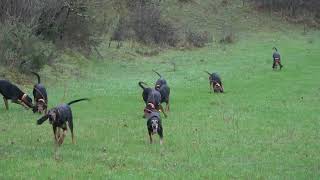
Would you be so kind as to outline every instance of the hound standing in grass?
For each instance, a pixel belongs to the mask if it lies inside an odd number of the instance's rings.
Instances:
[[[273,55],[273,63],[272,67],[274,71],[276,69],[278,65],[280,66],[280,70],[282,69],[283,65],[281,63],[281,58],[280,54],[277,49],[276,47],[273,47],[274,52]]]
[[[160,92],[161,96],[161,103],[165,102],[166,103],[166,107],[165,109],[166,111],[170,111],[170,88],[167,83],[167,82],[161,75],[161,74],[153,70],[155,73],[159,75],[159,79],[157,80],[155,85],[155,89]]]
[[[34,74],[37,77],[38,83],[34,85],[33,93],[35,105],[33,109],[34,114],[36,112],[43,113],[47,113],[47,107],[48,101],[47,92],[45,87],[42,83],[41,85],[40,75],[38,73],[32,72],[30,73]]]
[[[163,129],[160,115],[159,111],[156,110],[154,105],[151,103],[149,103],[144,110],[145,116],[147,120],[147,126],[150,143],[151,145],[153,142],[152,135],[157,134],[159,135],[160,139],[160,144],[163,144]]]
[[[62,144],[66,135],[68,127],[70,128],[72,138],[72,142],[75,143],[73,131],[73,120],[72,111],[70,105],[81,101],[88,100],[90,99],[85,98],[84,99],[80,99],[72,101],[67,104],[63,104],[49,110],[47,114],[40,118],[37,122],[38,125],[40,125],[48,119],[53,128],[54,137],[56,148]]]
[[[138,84],[143,90],[142,96],[147,108],[149,103],[150,105],[150,103],[154,105],[155,109],[162,112],[163,113],[165,117],[167,117],[166,113],[165,113],[163,108],[161,104],[161,94],[157,90],[152,88],[142,86],[146,83],[144,83],[140,81]],[[145,117],[144,115],[143,117]]]
[[[223,93],[224,91],[224,90],[220,76],[216,73],[209,73],[208,71],[204,71],[209,75],[209,82],[210,92],[212,92],[212,90],[216,93]]]

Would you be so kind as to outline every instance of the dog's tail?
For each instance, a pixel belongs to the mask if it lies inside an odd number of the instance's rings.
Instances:
[[[89,101],[89,99],[87,98],[83,98],[81,99],[75,100],[68,103],[68,105],[69,105],[82,101],[87,100],[85,101]]]
[[[148,85],[144,82],[141,81],[138,83],[139,85],[142,89],[147,89],[141,84]]]
[[[274,49],[277,53],[278,49],[275,47],[271,48]]]
[[[38,126],[39,125],[43,124],[43,122],[45,122],[49,117],[47,113],[46,115],[45,115],[38,120],[37,121]]]
[[[160,78],[162,78],[161,74],[154,70],[151,71],[155,72]]]
[[[31,73],[35,75],[37,77],[38,83],[39,85],[41,82],[40,75],[38,73],[31,71]]]
[[[203,71],[206,72],[208,75],[209,73],[209,76],[213,75],[207,71]]]

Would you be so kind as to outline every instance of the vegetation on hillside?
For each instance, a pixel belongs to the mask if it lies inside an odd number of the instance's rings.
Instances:
[[[306,36],[301,34],[301,29],[291,29],[287,31],[257,32],[246,38],[241,38],[235,43],[224,50],[217,45],[209,46],[191,51],[180,51],[170,50],[153,57],[142,58],[137,55],[135,62],[120,58],[86,62],[86,67],[77,69],[74,63],[72,67],[81,74],[77,76],[63,76],[64,80],[42,72],[42,79],[48,90],[50,107],[81,97],[89,97],[92,101],[72,105],[76,144],[72,144],[70,131],[58,152],[60,160],[55,160],[52,127],[48,122],[40,126],[36,126],[36,121],[40,116],[10,102],[10,111],[5,111],[3,102],[0,102],[0,179],[167,179],[317,179],[320,175],[319,166],[320,156],[319,109],[320,95],[318,79],[320,75],[320,32],[311,32]],[[142,117],[144,104],[141,95],[142,91],[136,82],[143,80],[152,87],[158,76],[152,72],[153,67],[157,69],[166,79],[172,90],[171,99],[171,109],[167,119],[163,118],[164,136],[164,144],[159,146],[159,137],[155,137],[155,144],[149,144],[146,122]],[[225,90],[225,94],[209,94],[208,75],[202,70],[216,71],[221,75]],[[282,55],[285,67],[280,71],[272,71],[272,49],[273,44],[277,46]],[[26,87],[21,86],[31,94],[32,85],[37,79],[33,78],[33,82]],[[177,67],[175,71],[169,62],[175,62]],[[125,46],[121,51],[127,50]]]
[[[292,22],[302,23],[306,26],[317,27],[319,28],[320,20],[320,1],[316,0],[249,0],[254,3],[255,7],[259,9],[260,10],[267,10],[271,12],[275,12],[280,14],[280,16],[281,16]]]
[[[240,1],[218,0],[211,1],[183,0],[164,1],[156,0],[67,0],[2,0],[0,4],[0,64],[10,68],[20,67],[21,62],[27,62],[24,67],[30,69],[39,70],[46,64],[54,64],[64,49],[71,49],[79,52],[87,56],[93,53],[103,58],[99,49],[101,43],[108,42],[111,47],[116,40],[118,49],[126,42],[136,42],[144,46],[158,49],[151,52],[146,52],[139,50],[134,51],[141,55],[156,55],[162,49],[173,47],[185,48],[202,47],[214,41],[222,43],[233,43],[238,38],[237,34],[242,32],[245,26],[254,26],[258,21],[251,15],[255,6],[258,10],[269,9],[275,12],[280,11],[294,19],[301,21],[306,25],[318,26],[319,20],[318,1],[276,1],[254,0],[250,1],[244,0]],[[243,23],[245,18],[249,18],[247,22]]]

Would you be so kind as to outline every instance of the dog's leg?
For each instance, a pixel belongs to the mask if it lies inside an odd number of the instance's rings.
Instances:
[[[59,136],[60,132],[60,128],[58,128],[55,126],[53,126],[54,134],[55,138],[54,149],[54,156],[55,160],[59,160],[58,152],[59,146],[58,140],[60,135]]]
[[[48,104],[48,102],[46,102],[46,104],[44,106],[44,110],[45,114],[47,114]]]
[[[153,142],[151,132],[149,132],[149,136],[150,144],[154,143]]]
[[[56,141],[57,145],[61,146],[60,145],[60,143],[58,143],[62,140],[60,140],[62,136],[61,133],[61,128],[57,127],[56,132],[56,139],[57,137]]]
[[[276,62],[274,61],[272,67],[274,71],[276,68]]]
[[[4,97],[3,98],[5,105],[6,110],[9,110],[8,104],[8,100]]]
[[[57,136],[57,143],[59,146],[63,143],[65,135],[66,135],[66,130],[62,130],[64,129],[58,127],[56,132]]]
[[[164,144],[163,143],[163,138],[160,138],[160,145]]]
[[[62,144],[64,141],[65,136],[66,138],[67,131],[68,130],[64,129],[61,136],[60,135],[59,141],[59,145],[63,145]]]
[[[55,160],[59,160],[59,157],[58,152],[59,146],[57,142],[55,142],[54,149],[54,156]]]
[[[72,120],[68,122],[69,127],[71,134],[72,139],[72,143],[75,144],[75,142],[73,130],[73,124]]]
[[[169,111],[168,104],[169,103],[166,103],[166,106],[165,109],[167,113]]]
[[[159,105],[161,112],[162,110],[163,115],[164,113],[165,118],[167,118],[167,115],[164,110],[162,105],[160,103],[160,107]]]
[[[110,39],[108,48],[110,48],[111,44],[111,40]]]
[[[58,139],[57,136],[57,127],[55,126],[53,126],[54,140],[56,144]]]
[[[160,137],[160,145],[164,144],[163,143],[163,132],[162,125],[160,125],[160,130],[159,128],[158,133]]]

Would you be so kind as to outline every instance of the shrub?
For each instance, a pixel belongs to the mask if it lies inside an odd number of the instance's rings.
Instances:
[[[160,21],[155,28],[152,33],[154,41],[157,44],[167,44],[174,47],[175,46],[176,46],[179,40],[178,32],[176,28],[168,21]]]
[[[21,23],[13,23],[13,25],[10,23],[6,23],[1,26],[0,32],[0,63],[7,66],[12,67],[19,67],[22,62],[26,61],[27,68],[37,70],[47,63],[48,63],[50,59],[54,57],[55,51],[54,45],[51,42],[43,41],[36,36],[32,34],[32,28],[28,27]]]
[[[222,37],[219,42],[222,43],[234,43],[236,39],[235,36],[234,30],[232,26],[230,25],[228,25],[224,24],[222,28],[223,28],[222,35]]]
[[[192,2],[194,0],[178,0],[178,2],[185,3]]]
[[[269,1],[263,0],[249,0],[249,2],[253,2],[257,9],[262,10],[268,10],[271,12],[281,12],[282,16],[286,18],[287,20],[295,22],[298,22],[300,18],[304,18],[301,22],[305,24],[309,24],[312,26],[316,26],[320,24],[320,23],[316,21],[319,20],[320,21],[318,16],[317,15],[320,11],[320,1],[318,0],[267,0]]]
[[[109,40],[109,47],[111,46],[111,42],[113,41],[117,41],[118,43],[117,48],[120,48],[122,44],[122,41],[132,38],[134,35],[130,29],[129,21],[128,18],[124,17],[120,17],[116,25],[115,26],[113,31]]]
[[[78,48],[78,49],[90,51],[92,46],[96,46],[98,42],[97,39],[102,31],[98,29],[101,26],[93,16],[90,16],[94,13],[88,9],[93,6],[91,1],[83,0],[63,0],[65,1],[57,0],[0,0],[0,23],[4,23],[9,19],[15,19],[15,21],[27,25],[32,25],[33,29],[30,33],[40,37],[44,40],[52,41],[57,47],[66,48],[64,47]]]
[[[226,34],[225,34],[222,39],[221,38],[219,42],[222,43],[229,43],[230,44],[235,42],[235,37],[234,33],[230,32]]]
[[[152,44],[150,43],[161,44],[166,44],[171,46],[175,46],[179,40],[177,30],[170,21],[163,20],[161,17],[160,5],[158,1],[146,0],[138,0],[137,2],[133,3],[129,1],[128,6],[130,10],[129,16],[130,26],[133,30],[135,35],[136,40],[146,44]]]
[[[50,40],[59,47],[63,48],[66,47],[74,48],[86,51],[86,52],[90,53],[92,46],[95,46],[99,43],[95,37],[99,37],[101,30],[99,33],[99,26],[95,19],[90,16],[88,9],[90,3],[83,0],[81,0],[74,2],[71,1],[68,3],[62,1],[54,0],[43,7],[39,16],[38,23],[37,21],[36,35],[41,36],[46,40]]]
[[[186,34],[186,41],[191,45],[195,47],[203,47],[208,43],[212,42],[213,40],[213,39],[212,35],[208,32],[207,31],[201,32],[192,31],[188,31]]]

